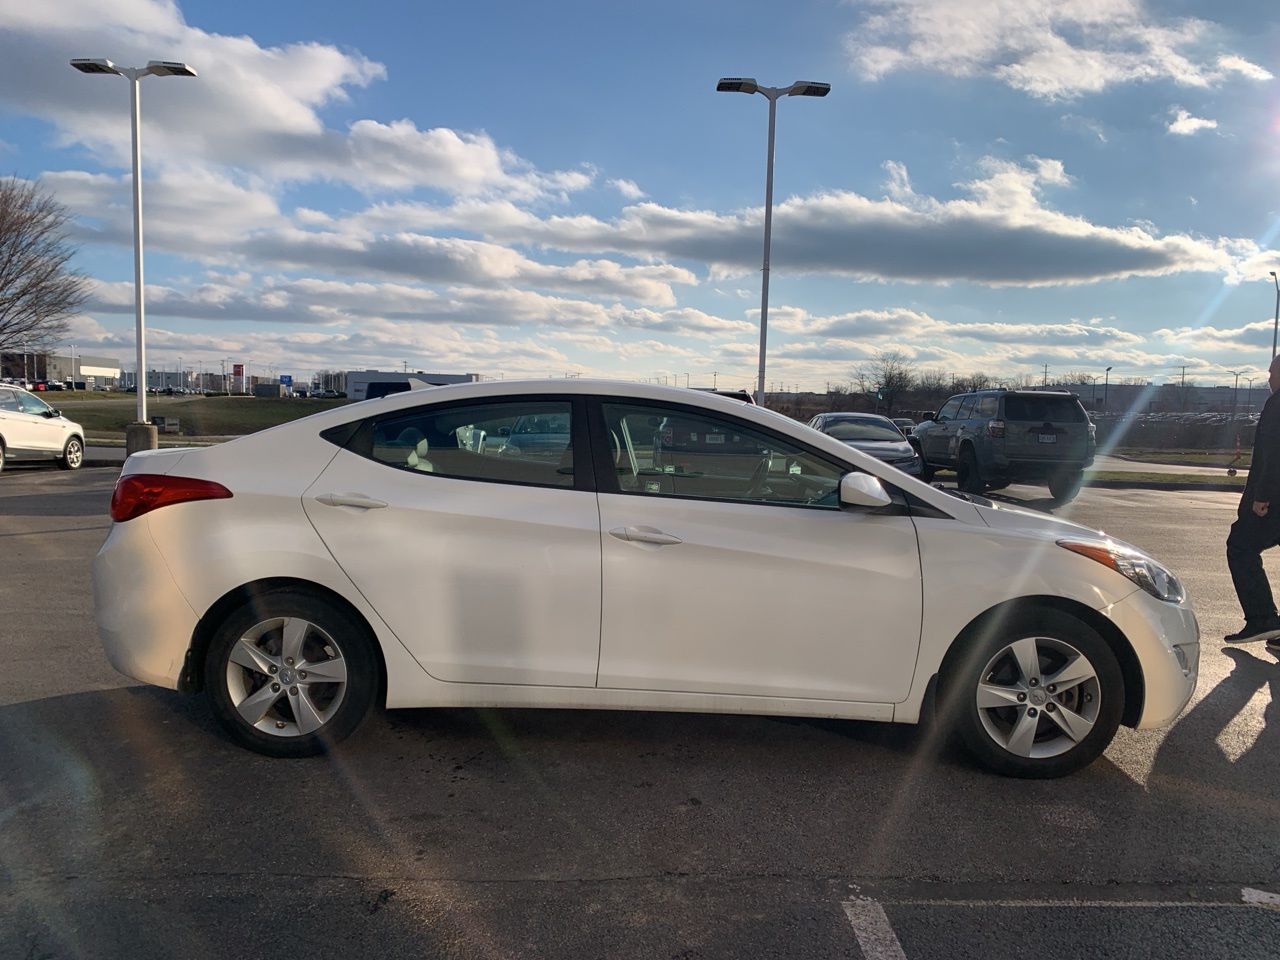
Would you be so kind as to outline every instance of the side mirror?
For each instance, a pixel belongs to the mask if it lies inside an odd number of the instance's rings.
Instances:
[[[935,420],[936,416],[936,411],[927,411],[923,414],[921,422]]]
[[[57,409],[51,409],[46,410],[44,414],[47,418],[57,418],[61,416],[61,411]]]
[[[511,428],[508,426],[501,426],[498,431],[499,436],[506,437],[511,436]]]
[[[892,500],[879,479],[868,474],[857,472],[851,472],[842,477],[839,488],[839,498],[841,506],[877,509],[890,505]]]

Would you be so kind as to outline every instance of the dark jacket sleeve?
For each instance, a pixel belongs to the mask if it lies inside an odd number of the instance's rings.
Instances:
[[[1253,479],[1253,500],[1275,504],[1280,500],[1280,404],[1277,400],[1277,395],[1273,395],[1266,404],[1256,428],[1253,464],[1259,468]]]

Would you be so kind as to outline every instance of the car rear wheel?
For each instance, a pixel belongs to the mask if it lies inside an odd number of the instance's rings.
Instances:
[[[977,494],[983,492],[985,486],[981,477],[976,455],[972,446],[966,445],[960,451],[957,468],[957,488],[963,492]]]
[[[66,443],[62,456],[59,461],[59,465],[62,469],[71,470],[79,469],[83,463],[84,451],[82,441],[77,437],[70,437]]]
[[[1059,610],[1043,610],[1001,621],[997,618],[958,648],[942,677],[942,717],[972,754],[986,767],[1002,775],[1026,778],[1062,777],[1089,764],[1105,750],[1117,731],[1124,709],[1124,681],[1116,656],[1106,641],[1086,624]]]
[[[373,638],[366,625],[327,598],[293,590],[268,593],[246,603],[229,615],[213,636],[205,658],[205,687],[215,716],[236,743],[273,757],[300,757],[320,754],[353,732],[372,708],[379,690],[380,676]]]
[[[0,472],[4,472],[3,471],[5,464],[5,450],[3,442],[0,442]]]
[[[1068,503],[1077,496],[1083,483],[1083,471],[1058,471],[1049,477],[1048,484],[1051,495],[1057,501],[1061,503]]]

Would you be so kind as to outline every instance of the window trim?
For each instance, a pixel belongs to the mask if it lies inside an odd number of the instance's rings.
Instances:
[[[587,421],[588,414],[586,400],[581,394],[513,394],[449,400],[406,407],[391,411],[384,410],[359,419],[327,428],[319,435],[344,450],[369,462],[398,472],[411,473],[424,478],[574,492],[595,492],[595,474]],[[570,406],[571,428],[571,442],[573,449],[573,483],[569,485],[555,485],[523,481],[461,476],[404,470],[354,449],[353,445],[379,421],[393,420],[418,415],[426,416],[456,408],[519,403],[566,403]]]
[[[840,471],[840,478],[849,473],[860,472],[857,467],[836,459],[782,432],[722,413],[694,405],[622,396],[593,395],[588,398],[588,415],[598,493],[632,497],[642,497],[655,501],[672,500],[708,503],[727,503],[788,509],[818,510],[829,513],[843,511],[842,505],[827,506],[794,502],[773,502],[727,497],[708,497],[677,494],[653,494],[640,491],[626,491],[621,489],[611,457],[607,426],[603,411],[605,403],[666,409],[743,424],[743,428],[795,447],[819,461]]]

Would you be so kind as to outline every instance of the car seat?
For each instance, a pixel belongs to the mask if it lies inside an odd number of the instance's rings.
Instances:
[[[434,472],[434,467],[431,461],[426,458],[429,448],[429,441],[424,438],[418,442],[414,450],[409,453],[405,464],[411,469],[423,472]]]

